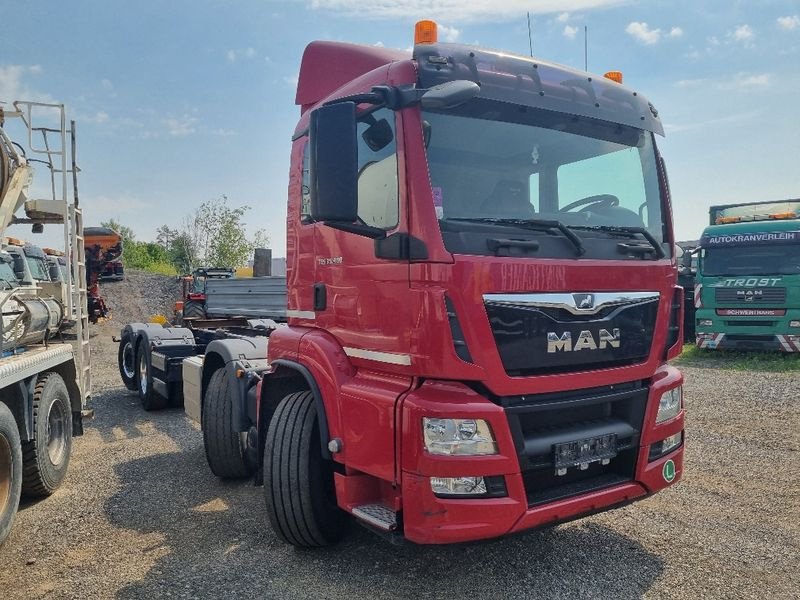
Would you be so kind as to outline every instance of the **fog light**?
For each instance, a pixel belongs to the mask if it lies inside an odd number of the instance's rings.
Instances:
[[[713,320],[709,319],[698,319],[697,321],[697,325],[701,327],[711,327],[713,324]]]
[[[793,328],[800,328],[800,320],[792,320],[789,322],[789,326]]]
[[[666,454],[676,448],[681,444],[682,438],[682,432],[680,432],[662,440],[661,445],[661,455]]]
[[[675,417],[680,411],[682,403],[682,386],[678,386],[663,393],[660,398],[658,410],[656,418],[656,423],[660,423]]]
[[[431,454],[448,455],[489,455],[497,453],[497,447],[491,429],[485,420],[475,419],[444,419],[423,417],[423,432],[425,449]]]
[[[436,477],[431,477],[431,487],[433,492],[438,496],[468,496],[472,495],[479,496],[487,494],[487,488],[483,477],[456,477],[452,478]]]

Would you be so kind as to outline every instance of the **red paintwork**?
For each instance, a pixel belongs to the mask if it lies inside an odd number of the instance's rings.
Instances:
[[[292,148],[287,223],[287,278],[289,310],[315,313],[315,319],[290,317],[288,327],[276,329],[269,340],[268,359],[286,358],[307,366],[321,390],[331,438],[342,439],[344,449],[333,458],[345,467],[335,478],[338,503],[345,511],[365,502],[381,502],[403,512],[404,535],[418,543],[446,543],[494,537],[610,507],[667,487],[660,470],[669,457],[677,464],[676,482],[682,474],[683,446],[663,459],[647,464],[649,445],[683,429],[684,414],[656,427],[655,414],[661,392],[682,383],[682,375],[664,362],[671,301],[676,289],[676,264],[673,258],[656,261],[549,259],[526,259],[452,255],[443,245],[433,205],[431,183],[424,154],[419,108],[413,107],[396,112],[401,230],[425,241],[429,259],[415,263],[375,259],[373,240],[300,219],[303,149],[307,141],[309,108],[330,98],[367,91],[379,84],[401,85],[416,83],[416,65],[396,52],[331,43],[313,43],[304,55],[297,95],[302,114]],[[517,456],[503,409],[458,381],[477,381],[498,396],[579,389],[638,380],[652,381],[634,482],[528,509]],[[509,377],[502,367],[483,304],[482,294],[505,292],[565,292],[655,290],[662,294],[651,354],[643,364],[601,370],[530,377]],[[421,417],[434,416],[487,419],[498,441],[499,455],[484,457],[439,457],[424,452],[421,436]],[[477,500],[441,500],[431,493],[429,476],[505,475],[508,498]],[[455,354],[445,311],[444,294],[452,299],[475,364],[465,363]],[[409,365],[391,364],[346,355],[350,348],[411,356]],[[327,309],[313,311],[313,284],[324,283],[327,288]],[[662,176],[662,193],[669,207],[667,182]],[[666,352],[671,357],[680,352],[681,341]]]

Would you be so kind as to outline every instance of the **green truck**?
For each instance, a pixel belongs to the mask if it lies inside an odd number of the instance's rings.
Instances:
[[[785,352],[800,352],[800,198],[780,201],[723,205],[710,207],[710,225],[703,231],[698,250],[699,258],[694,297],[697,347],[705,349],[756,350],[773,350]]]

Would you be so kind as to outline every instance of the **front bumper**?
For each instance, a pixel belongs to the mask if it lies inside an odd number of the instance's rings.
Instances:
[[[607,468],[595,462],[591,467],[596,473],[588,471],[560,484],[553,469],[538,464],[530,449],[537,446],[538,429],[531,429],[520,438],[519,420],[512,417],[513,411],[492,402],[460,384],[428,382],[405,399],[403,409],[404,437],[403,441],[402,504],[404,535],[410,541],[427,544],[455,543],[497,537],[568,520],[619,506],[658,491],[678,481],[683,473],[683,444],[667,454],[651,460],[650,447],[668,436],[684,431],[684,411],[669,421],[655,425],[655,415],[660,395],[665,391],[683,383],[682,375],[674,367],[663,365],[652,379],[644,397],[640,423],[633,446],[613,459]],[[424,451],[420,433],[421,416],[449,418],[481,418],[490,423],[498,445],[498,454],[490,456],[433,456]],[[430,477],[503,476],[508,493],[506,497],[458,499],[437,497],[431,490]],[[574,402],[581,403],[579,390],[564,405],[564,410],[574,410]],[[575,438],[580,439],[579,426],[561,427]],[[577,419],[584,415],[579,411],[574,413]],[[554,414],[563,412],[559,406]]]
[[[789,353],[800,352],[800,335],[786,334],[765,335],[749,334],[736,334],[709,332],[697,332],[696,337],[696,344],[698,348],[712,350],[721,350],[748,351],[752,350],[763,351],[776,351]]]

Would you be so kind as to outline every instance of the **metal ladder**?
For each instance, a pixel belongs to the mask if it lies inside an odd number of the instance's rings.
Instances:
[[[28,144],[32,152],[46,157],[45,163],[50,169],[52,199],[59,207],[54,219],[47,218],[39,222],[60,223],[64,224],[64,243],[70,266],[67,270],[66,282],[68,287],[66,314],[75,317],[75,329],[78,348],[74,350],[76,365],[76,382],[79,386],[83,409],[91,394],[92,381],[91,370],[91,355],[89,339],[88,291],[82,210],[79,205],[77,175],[80,169],[77,165],[75,123],[73,119],[68,129],[64,104],[18,101],[13,104],[16,111],[13,115],[21,118],[28,131]],[[56,128],[33,127],[33,111],[35,109],[57,112],[60,126]],[[44,146],[37,146],[34,142],[34,134],[40,134]],[[51,146],[48,134],[57,135],[59,143]],[[68,175],[72,176],[72,200],[69,193]],[[16,219],[16,222],[30,222],[30,219]],[[69,135],[70,148],[66,148]]]

